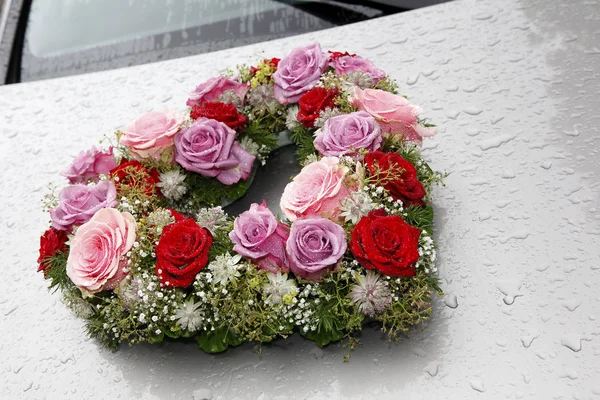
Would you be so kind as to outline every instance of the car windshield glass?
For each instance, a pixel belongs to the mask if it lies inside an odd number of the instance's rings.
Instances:
[[[121,67],[208,52],[305,33],[386,15],[381,9],[362,5],[357,2],[290,0],[33,0],[26,32],[21,67],[21,81],[27,81]]]
[[[113,43],[136,39],[142,37],[179,31],[185,36],[191,35],[201,37],[203,33],[212,36],[209,32],[202,32],[202,28],[221,22],[237,23],[230,27],[231,34],[254,35],[255,25],[263,23],[258,17],[266,13],[278,14],[290,7],[283,3],[270,0],[183,0],[35,0],[31,12],[27,38],[30,54],[39,57],[45,57],[83,50]],[[273,23],[268,29],[275,32],[286,28]],[[189,29],[197,29],[197,32],[185,32]],[[167,45],[169,40],[167,35],[163,40]],[[280,23],[285,21],[283,14]]]

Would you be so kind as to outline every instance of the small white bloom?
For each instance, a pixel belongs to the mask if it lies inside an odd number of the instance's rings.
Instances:
[[[391,304],[391,293],[384,281],[380,279],[381,275],[373,271],[367,271],[366,276],[355,274],[357,284],[353,285],[349,294],[351,300],[356,306],[359,311],[368,316],[373,317],[383,312]]]
[[[372,87],[374,82],[370,75],[361,71],[354,71],[349,74],[342,80],[341,85],[343,91],[349,94],[354,94],[354,88],[357,87],[364,89]]]
[[[176,169],[160,174],[160,182],[155,185],[160,188],[163,195],[168,199],[175,201],[181,199],[186,192],[187,192],[187,188],[184,183],[185,179],[185,175],[181,173],[179,169]]]
[[[286,119],[286,127],[291,130],[299,126],[300,126],[300,124],[297,119],[297,115],[299,111],[299,106],[295,105],[288,108]]]
[[[342,201],[342,204],[340,216],[344,217],[345,221],[355,224],[364,216],[376,208],[376,205],[366,193],[358,191],[354,193]]]
[[[256,143],[252,141],[249,137],[245,136],[240,142],[240,147],[252,155],[257,156],[259,155],[260,146]]]
[[[174,315],[177,322],[182,328],[187,330],[193,332],[199,329],[201,325],[203,318],[203,313],[201,309],[202,303],[196,303],[192,300],[194,299],[190,299],[179,306]]]
[[[342,114],[342,112],[337,108],[326,108],[320,112],[319,117],[315,119],[314,124],[315,127],[319,128],[323,127],[326,121],[331,118]]]
[[[196,216],[196,222],[201,226],[207,229],[214,235],[217,230],[224,226],[227,221],[227,217],[222,209],[219,205],[218,207],[206,208],[201,208]]]
[[[282,301],[284,296],[290,293],[297,291],[297,287],[295,281],[292,279],[288,279],[288,273],[282,274],[279,270],[276,274],[270,273],[267,274],[268,282],[263,285],[263,294],[267,297],[267,301],[271,304],[280,304]]]
[[[213,273],[214,277],[214,281],[222,285],[226,285],[229,281],[240,276],[239,270],[242,266],[237,265],[241,259],[241,255],[237,254],[235,256],[231,256],[228,252],[227,254],[217,256],[215,260],[208,265],[208,269]]]

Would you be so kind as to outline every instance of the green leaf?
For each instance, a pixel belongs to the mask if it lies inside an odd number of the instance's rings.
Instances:
[[[338,341],[347,336],[342,331],[340,327],[342,325],[340,321],[338,321],[334,315],[330,315],[323,313],[321,317],[316,331],[309,331],[305,333],[301,333],[302,336],[310,340],[313,340],[319,347],[323,347],[332,342]]]
[[[207,353],[219,353],[225,351],[229,346],[233,347],[241,344],[243,340],[237,336],[234,332],[227,327],[220,327],[213,331],[204,331],[195,337],[200,348]]]
[[[406,222],[415,227],[422,230],[430,230],[433,221],[434,215],[432,206],[428,204],[429,205],[424,206],[412,205],[405,209],[406,216],[404,218]]]

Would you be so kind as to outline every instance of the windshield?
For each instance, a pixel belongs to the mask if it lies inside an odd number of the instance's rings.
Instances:
[[[122,67],[203,53],[305,33],[391,14],[405,9],[390,4],[396,1],[322,0],[32,0],[25,33],[20,72],[20,81],[29,81]],[[439,0],[422,1],[423,5],[442,2]]]

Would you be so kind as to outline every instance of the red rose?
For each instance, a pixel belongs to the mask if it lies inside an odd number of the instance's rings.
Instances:
[[[421,231],[405,222],[400,216],[388,216],[386,212],[380,209],[371,212],[360,220],[351,233],[350,249],[359,263],[367,269],[376,269],[384,275],[393,276],[415,276],[414,265],[419,258],[418,242]]]
[[[408,161],[395,152],[385,153],[379,151],[375,151],[367,154],[364,159],[368,169],[371,174],[379,174],[379,178],[383,180],[383,186],[395,200],[400,200],[406,205],[425,205],[425,202],[422,200],[426,193],[422,183],[418,181],[416,168]]]
[[[154,169],[150,170],[150,171],[138,161],[134,160],[130,161],[123,159],[119,165],[110,171],[110,175],[116,183],[118,189],[120,185],[125,185],[142,190],[148,196],[152,195],[155,189],[158,193],[158,189],[154,187],[160,180],[158,171]]]
[[[165,226],[156,249],[156,267],[155,272],[161,283],[167,286],[183,287],[187,287],[192,284],[196,276],[206,265],[208,261],[208,253],[213,242],[213,238],[210,232],[206,229],[200,226],[192,219],[185,219],[185,220]]]
[[[297,120],[302,123],[304,127],[309,128],[314,126],[315,119],[319,117],[321,111],[327,108],[332,108],[334,105],[334,99],[337,94],[337,91],[333,89],[327,89],[320,87],[315,87],[303,95],[298,102],[300,109],[297,115]]]
[[[58,251],[63,252],[67,251],[66,240],[67,242],[67,236],[65,232],[50,227],[40,238],[40,243],[39,256],[37,261],[39,265],[37,272],[43,271],[45,277],[47,273],[47,270],[50,265],[48,258],[56,255]]]
[[[227,104],[220,102],[208,102],[201,105],[194,105],[190,114],[190,117],[195,120],[201,117],[212,119],[224,123],[229,127],[236,130],[242,130],[249,120],[245,115],[239,113],[233,104]]]

